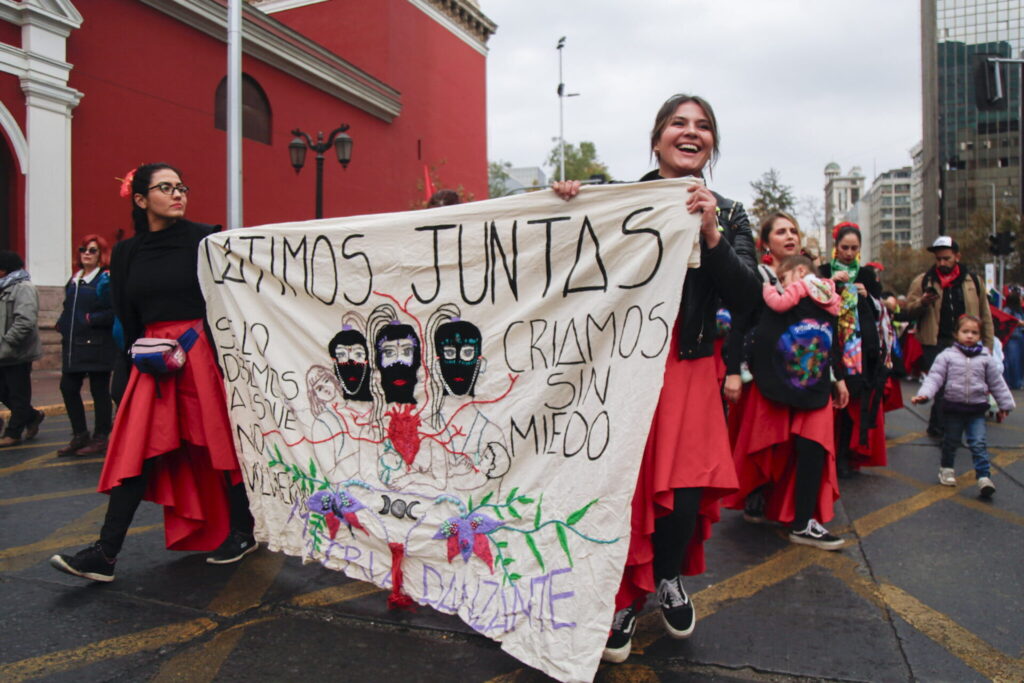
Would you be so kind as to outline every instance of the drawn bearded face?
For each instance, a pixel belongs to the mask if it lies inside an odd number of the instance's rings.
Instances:
[[[375,341],[376,355],[376,364],[381,376],[381,382],[387,403],[416,404],[414,392],[417,381],[417,372],[421,363],[420,342],[412,326],[399,323],[391,323],[378,333]]]
[[[334,372],[341,383],[347,399],[358,401],[372,401],[369,386],[370,367],[368,359],[368,351],[365,336],[356,330],[349,328],[341,331],[330,341],[327,347],[328,352],[334,360]]]
[[[457,320],[439,325],[434,336],[435,349],[440,370],[444,383],[446,394],[473,396],[481,358],[481,333],[475,325],[463,320]]]

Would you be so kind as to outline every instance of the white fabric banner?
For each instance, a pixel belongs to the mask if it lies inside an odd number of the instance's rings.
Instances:
[[[629,542],[630,503],[649,425],[657,401],[686,268],[694,260],[700,218],[685,211],[686,179],[587,188],[567,203],[548,191],[429,210],[273,225],[215,234],[204,242],[199,271],[225,384],[238,455],[249,491],[258,540],[277,550],[342,571],[353,578],[391,589],[393,558],[399,558],[404,591],[417,602],[456,615],[520,660],[561,680],[590,680],[598,667]]]

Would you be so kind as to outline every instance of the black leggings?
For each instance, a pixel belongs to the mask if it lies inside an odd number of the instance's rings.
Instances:
[[[794,436],[794,441],[796,457],[795,493],[793,529],[803,530],[814,513],[818,500],[818,494],[825,463],[826,452],[824,447],[817,442],[798,436]]]
[[[686,557],[686,552],[695,531],[703,488],[682,488],[674,490],[674,511],[655,520],[655,529],[652,537],[654,578],[657,583],[662,579],[673,579],[679,576],[681,568]]]
[[[111,372],[103,372],[84,372],[62,373],[60,383],[60,389],[74,434],[81,434],[88,431],[85,410],[81,395],[81,391],[84,380],[88,375],[90,390],[94,404],[94,435],[107,435],[111,432],[113,405],[111,401],[110,386]]]
[[[114,558],[120,551],[136,511],[145,493],[148,476],[152,468],[152,460],[147,460],[140,475],[122,480],[121,484],[111,490],[105,518],[100,534],[101,549],[108,558]],[[244,482],[234,485],[229,484],[228,493],[230,512],[230,525],[232,530],[251,535],[254,525],[254,520],[250,512]]]

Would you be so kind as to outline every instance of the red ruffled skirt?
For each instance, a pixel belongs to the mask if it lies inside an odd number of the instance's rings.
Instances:
[[[200,331],[200,337],[188,353],[188,359],[181,371],[159,377],[141,373],[133,367],[123,399],[118,410],[98,488],[99,492],[107,492],[125,479],[140,475],[147,460],[152,460],[144,499],[164,506],[166,548],[176,550],[209,551],[217,548],[229,532],[229,509],[225,471],[234,485],[242,480],[235,452],[222,379],[205,331]],[[158,322],[146,327],[145,336],[176,339],[196,321]]]
[[[814,518],[822,522],[832,520],[834,502],[840,497],[835,466],[833,407],[829,404],[819,409],[805,411],[767,400],[752,381],[745,386],[740,402],[730,411],[729,424],[733,447],[733,454],[739,485],[738,491],[722,502],[730,509],[743,509],[746,498],[751,492],[765,485],[765,518],[784,524],[792,523],[795,515],[795,485],[796,461],[793,437],[800,436],[820,444],[826,451],[826,463],[823,471]]]
[[[711,525],[720,519],[719,499],[736,489],[737,481],[730,455],[728,439],[714,357],[691,360],[680,360],[672,350],[667,359],[664,382],[645,448],[632,503],[631,532],[627,561],[616,599],[616,611],[635,603],[654,591],[652,536],[656,519],[673,511],[675,488],[704,488],[698,514],[697,527],[689,544],[681,572],[686,575],[700,574],[705,570],[704,543],[711,535]],[[677,348],[674,337],[670,349]]]
[[[885,412],[890,412],[904,407],[904,401],[902,395],[902,390],[900,381],[897,377],[890,375],[887,380],[884,390],[882,406]]]
[[[884,409],[883,402],[879,401],[875,418],[875,427],[869,428],[866,437],[866,443],[862,444],[860,440],[860,433],[862,413],[862,407],[859,399],[851,399],[850,403],[844,410],[851,420],[852,425],[848,450],[850,468],[857,469],[864,467],[882,467],[887,465],[886,442],[884,424]],[[839,430],[836,428],[836,437],[838,441]]]

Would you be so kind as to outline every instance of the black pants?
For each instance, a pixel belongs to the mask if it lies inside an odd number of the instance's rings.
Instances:
[[[32,407],[31,362],[0,366],[0,401],[10,410],[11,415],[4,432],[4,436],[20,439],[25,426],[35,418],[38,412]]]
[[[63,373],[60,382],[60,389],[74,434],[81,434],[88,431],[85,410],[81,395],[81,390],[85,378],[89,377],[90,391],[94,404],[94,435],[107,435],[111,432],[113,407],[110,394],[110,384],[111,372],[97,372]]]
[[[121,484],[111,490],[105,518],[100,534],[101,549],[108,558],[114,558],[120,551],[136,511],[144,495],[148,478],[153,462],[147,459],[141,475],[123,480]],[[230,509],[230,525],[232,530],[251,534],[254,526],[254,521],[248,506],[247,496],[244,483],[229,486],[228,493]]]
[[[119,352],[115,357],[113,370],[111,380],[111,396],[116,404],[120,405],[122,399],[130,376],[131,364],[130,356],[125,352]]]
[[[703,488],[683,488],[674,490],[674,507],[672,513],[656,519],[654,533],[652,537],[654,578],[657,583],[662,579],[673,579],[679,576],[682,565],[686,557],[686,551],[695,531]]]
[[[826,449],[817,442],[798,436],[794,436],[795,451],[797,460],[795,478],[795,492],[793,529],[800,530],[805,529],[809,520],[813,515],[818,502],[818,495],[826,457]]]

